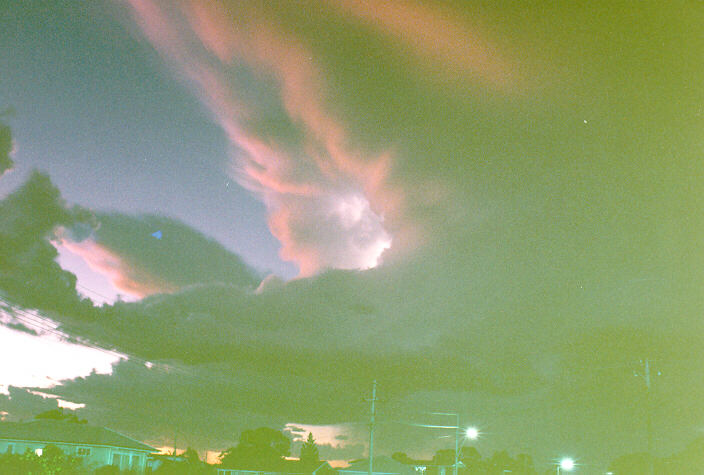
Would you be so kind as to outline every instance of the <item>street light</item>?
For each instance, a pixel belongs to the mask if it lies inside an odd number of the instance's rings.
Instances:
[[[466,438],[470,440],[476,440],[479,436],[479,430],[473,427],[470,427],[466,429],[465,434]]]
[[[460,426],[460,417],[458,413],[432,412],[433,415],[452,416],[456,418],[456,425],[452,426],[433,425],[423,424],[416,424],[419,426],[424,427],[437,428],[454,429],[455,445],[455,459],[453,467],[453,475],[458,475],[458,467],[462,464],[459,460],[461,448],[460,445],[460,436],[467,439],[474,440],[478,438],[480,434],[478,429],[472,427],[462,430]]]
[[[557,467],[557,474],[559,475],[563,470],[569,472],[573,470],[575,466],[575,464],[574,460],[568,457],[561,459]]]

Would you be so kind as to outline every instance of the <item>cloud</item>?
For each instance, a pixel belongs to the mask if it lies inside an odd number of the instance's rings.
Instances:
[[[134,18],[155,47],[193,86],[229,138],[235,150],[232,171],[241,184],[259,195],[268,208],[270,229],[281,243],[281,258],[296,262],[303,277],[327,268],[367,268],[377,265],[383,252],[392,245],[394,223],[398,223],[402,191],[388,182],[392,156],[385,152],[369,153],[353,146],[345,128],[326,105],[324,77],[307,46],[263,17],[254,6],[235,2],[185,2],[177,6],[144,0],[134,0],[131,4]],[[358,219],[341,218],[335,210],[348,206],[351,201],[360,203]]]
[[[92,269],[107,277],[117,289],[139,299],[156,293],[170,293],[191,285],[217,283],[246,287],[255,287],[261,279],[242,260],[219,244],[180,222],[169,218],[145,215],[137,216],[97,213],[95,217],[97,230],[87,236],[81,234],[81,228],[65,229],[56,244],[84,259]],[[159,230],[162,236],[159,240],[151,235]]]
[[[0,178],[5,173],[12,170],[14,163],[11,157],[13,149],[13,144],[11,131],[9,127],[1,123],[0,124]]]
[[[56,243],[57,249],[62,248],[82,258],[91,269],[108,278],[116,289],[134,298],[139,299],[151,294],[173,292],[177,288],[157,279],[151,275],[132,266],[125,258],[112,251],[108,248],[95,242],[90,238],[78,243],[73,242],[62,238]]]
[[[559,417],[578,417],[588,431],[610,422],[626,435],[627,417],[638,418],[635,412],[624,413],[617,424],[606,411],[601,420],[588,413],[592,400],[616,405],[636,398],[628,365],[645,353],[661,361],[681,361],[702,345],[698,306],[678,297],[690,284],[662,286],[662,280],[628,276],[631,271],[608,268],[575,252],[573,240],[546,241],[540,249],[533,246],[539,223],[527,223],[510,214],[470,234],[477,242],[468,250],[466,231],[441,238],[445,245],[369,271],[327,271],[313,278],[266,284],[260,292],[248,285],[231,285],[239,274],[229,266],[214,267],[219,278],[199,285],[184,285],[172,294],[151,295],[138,302],[108,305],[80,314],[65,312],[55,317],[75,335],[120,350],[131,358],[118,364],[111,375],[91,374],[46,391],[64,400],[87,404],[79,413],[94,423],[107,425],[153,443],[168,445],[175,430],[186,443],[205,448],[227,448],[241,430],[266,425],[282,428],[291,422],[320,427],[367,420],[370,382],[376,378],[385,403],[379,408],[388,424],[379,437],[379,448],[390,452],[428,438],[419,432],[401,443],[390,426],[422,411],[491,408],[481,416],[513,434],[517,415],[502,415],[501,402],[533,415],[520,418],[526,429],[540,427],[549,432],[559,426]],[[60,221],[77,241],[94,228],[77,227],[47,178],[37,174],[27,185],[1,203],[7,241],[18,249],[48,243],[51,227]],[[149,235],[157,223],[165,236],[183,236],[183,243],[167,244],[166,256],[184,244],[190,254],[226,258],[212,242],[185,231],[182,224],[148,218],[97,215],[95,238],[137,260],[140,251],[128,248],[146,246],[144,253],[158,252],[159,241]],[[673,407],[701,407],[688,403],[685,388],[698,393],[687,372],[675,365],[676,375],[665,383],[669,391],[683,395],[670,400]],[[344,447],[326,449],[330,457],[361,455],[365,438],[352,435]],[[159,256],[150,264],[147,256],[138,258],[157,275],[167,275]],[[615,240],[607,255],[617,251],[621,260],[630,259]],[[201,271],[195,268],[181,283],[198,281]],[[40,263],[47,266],[56,255],[48,251]],[[49,277],[38,271],[14,277]],[[521,232],[509,238],[511,226],[520,226]],[[584,361],[606,368],[596,373]],[[519,442],[503,438],[505,445]]]
[[[493,88],[510,93],[516,86],[518,72],[496,45],[487,40],[487,34],[481,31],[475,18],[475,25],[462,21],[462,15],[450,8],[437,5],[427,5],[420,2],[374,2],[366,0],[327,1],[331,7],[349,18],[360,21],[386,36],[414,57],[418,65],[426,69],[425,73],[437,74],[440,80],[465,81],[478,79]]]
[[[10,386],[27,387],[51,388],[65,380],[69,380],[79,376],[86,376],[95,372],[109,374],[112,370],[112,365],[120,360],[121,356],[87,347],[67,340],[67,336],[56,330],[58,324],[41,316],[35,312],[9,307],[0,307],[0,357],[9,363],[0,368],[0,388],[6,388],[5,393]],[[19,325],[24,329],[18,331],[15,327]]]
[[[95,270],[109,278],[120,291],[137,298],[157,293],[172,292],[191,286],[212,283],[254,289],[262,279],[238,257],[211,239],[175,220],[156,216],[131,216],[112,214],[97,214],[77,207],[69,208],[62,200],[59,192],[45,175],[34,173],[25,184],[0,203],[0,287],[15,302],[26,307],[61,312],[90,319],[92,307],[90,300],[80,298],[76,293],[76,275],[59,267],[56,246],[80,256]],[[156,239],[151,234],[158,230],[162,231],[162,239]],[[86,287],[92,290],[89,282]]]
[[[302,445],[307,439],[308,433],[312,434],[318,449],[321,459],[329,461],[352,460],[360,457],[364,454],[365,446],[368,436],[365,424],[316,425],[293,423],[287,423],[283,429],[284,433],[288,433],[292,439],[292,454],[298,457]]]
[[[69,311],[75,315],[81,315],[89,312],[91,305],[89,301],[80,299],[75,293],[75,276],[63,270],[56,262],[57,252],[49,242],[58,226],[69,226],[79,222],[89,223],[91,216],[87,211],[77,208],[68,208],[61,198],[59,192],[51,183],[46,175],[34,172],[23,186],[0,202],[0,288],[16,303],[25,307],[54,311]]]

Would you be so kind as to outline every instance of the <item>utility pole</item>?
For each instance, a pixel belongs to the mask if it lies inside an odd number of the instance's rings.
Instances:
[[[649,467],[650,475],[654,475],[654,460],[653,445],[652,422],[652,410],[651,385],[650,364],[649,359],[645,358],[645,373],[644,377],[646,385],[646,396],[647,422],[646,426],[647,434],[647,450],[650,460]]]
[[[453,471],[453,475],[458,475],[459,451],[459,442],[460,420],[459,412],[456,416],[455,442],[455,458]]]
[[[647,442],[647,451],[649,459],[649,474],[654,475],[654,443],[652,428],[652,400],[651,389],[652,385],[651,370],[651,362],[647,357],[644,362],[644,373],[642,374],[635,373],[636,376],[642,376],[644,380],[646,389],[646,420]],[[661,374],[658,370],[657,375]]]
[[[373,444],[374,438],[375,416],[376,389],[377,382],[375,379],[373,382],[373,391],[371,401],[370,399],[371,405],[370,434],[369,451],[369,464],[368,475],[373,475]]]

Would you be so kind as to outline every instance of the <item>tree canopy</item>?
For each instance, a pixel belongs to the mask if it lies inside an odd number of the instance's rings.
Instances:
[[[89,472],[83,466],[83,462],[80,458],[64,454],[62,450],[55,445],[49,444],[44,447],[41,456],[28,449],[24,454],[14,454],[8,453],[0,454],[0,473],[15,474],[22,474],[29,473],[39,475],[74,474],[86,474]]]
[[[302,466],[306,470],[313,470],[320,465],[320,458],[318,448],[313,437],[312,433],[309,432],[306,442],[302,446],[299,458]]]
[[[235,468],[251,470],[277,471],[282,465],[285,456],[290,456],[291,440],[280,431],[264,427],[252,430],[246,430],[241,433],[237,446],[228,449],[222,453],[220,457],[224,468]]]
[[[84,424],[88,421],[84,419],[80,419],[73,413],[67,413],[63,411],[63,408],[57,408],[40,413],[34,416],[35,419],[42,420],[63,420],[69,422]]]

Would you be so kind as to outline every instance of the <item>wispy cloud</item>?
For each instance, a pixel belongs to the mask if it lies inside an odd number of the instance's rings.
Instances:
[[[299,40],[259,14],[253,6],[235,2],[187,2],[163,4],[147,0],[131,0],[133,17],[152,44],[191,85],[226,133],[235,149],[232,172],[241,184],[259,195],[268,208],[270,229],[282,244],[281,257],[298,263],[301,276],[310,275],[324,268],[367,268],[377,266],[382,252],[392,244],[390,221],[399,210],[401,191],[390,186],[391,155],[387,153],[369,154],[353,147],[344,125],[330,110],[325,99],[325,80],[312,52]],[[360,202],[359,212],[342,216],[334,210],[348,207]],[[260,100],[263,95],[268,98],[265,104]],[[245,83],[252,76],[256,80]]]
[[[517,71],[495,44],[491,42],[478,26],[463,22],[454,11],[437,5],[433,6],[414,1],[374,2],[367,0],[328,0],[327,3],[348,17],[362,22],[384,35],[415,58],[417,64],[425,67],[425,73],[437,74],[438,78],[444,80],[479,80],[492,87],[507,92],[516,86]]]

